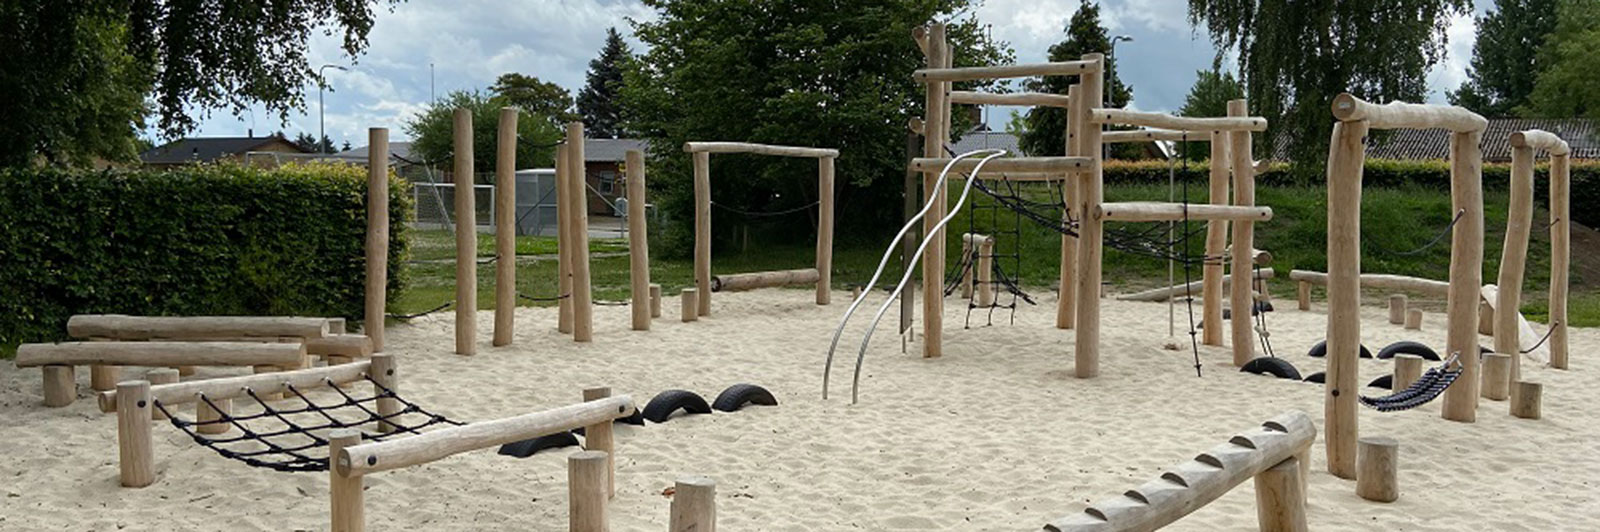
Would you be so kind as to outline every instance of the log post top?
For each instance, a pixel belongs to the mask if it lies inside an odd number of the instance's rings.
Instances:
[[[1182,117],[1159,113],[1134,111],[1122,109],[1096,108],[1089,110],[1089,122],[1097,124],[1112,124],[1138,126],[1163,129],[1193,131],[1265,131],[1269,125],[1264,117],[1239,116],[1235,117]]]
[[[684,143],[683,150],[689,153],[745,153],[778,156],[821,158],[838,158],[839,150],[826,148],[802,147],[736,142],[710,142],[692,141]]]
[[[1567,156],[1571,152],[1568,143],[1555,134],[1537,129],[1524,130],[1510,134],[1510,145],[1517,148],[1531,148],[1544,151],[1551,156]]]
[[[1464,108],[1453,106],[1392,102],[1380,105],[1367,102],[1349,93],[1342,93],[1332,102],[1332,111],[1336,119],[1346,122],[1367,121],[1372,129],[1445,129],[1458,133],[1481,133],[1487,128],[1487,119]]]

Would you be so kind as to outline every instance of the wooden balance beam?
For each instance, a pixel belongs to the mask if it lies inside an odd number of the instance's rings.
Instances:
[[[75,315],[70,318],[67,325],[68,333],[72,338],[101,338],[119,340],[178,340],[239,337],[275,337],[319,338],[329,335],[329,319],[308,317],[244,316],[198,317],[164,317],[113,315]]]
[[[766,288],[796,285],[816,284],[820,278],[820,272],[814,268],[802,268],[804,269],[782,270],[712,276],[711,287],[713,292],[735,292]]]
[[[55,344],[26,344],[19,346],[15,363],[17,367],[43,367],[43,391],[45,407],[63,407],[72,404],[76,398],[75,366],[88,365],[107,376],[115,376],[114,367],[121,366],[173,367],[209,366],[227,366],[297,368],[304,367],[307,361],[307,350],[302,344],[247,342],[70,342]]]

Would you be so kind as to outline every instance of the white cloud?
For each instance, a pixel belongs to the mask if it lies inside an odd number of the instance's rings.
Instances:
[[[1472,14],[1453,17],[1447,31],[1447,45],[1446,54],[1442,61],[1429,71],[1427,77],[1429,90],[1428,101],[1432,103],[1446,103],[1445,93],[1456,88],[1467,79],[1467,70],[1472,58],[1476,35],[1475,21]]]

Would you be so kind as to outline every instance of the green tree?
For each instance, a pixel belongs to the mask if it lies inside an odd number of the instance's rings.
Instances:
[[[623,67],[625,62],[632,60],[633,54],[615,28],[608,28],[606,40],[598,58],[590,61],[586,77],[586,85],[580,90],[577,100],[577,106],[586,126],[586,134],[594,138],[616,138],[627,134],[622,127],[622,118],[618,95],[623,83]]]
[[[336,153],[333,142],[325,134],[319,142],[316,137],[304,132],[300,132],[291,142],[299,148],[309,153]]]
[[[1194,117],[1211,117],[1226,116],[1228,101],[1244,98],[1245,91],[1242,83],[1230,72],[1222,72],[1218,69],[1197,71],[1197,77],[1185,99],[1185,103],[1178,112],[1179,116]],[[1206,142],[1188,144],[1179,148],[1185,157],[1191,160],[1203,160],[1209,157],[1209,148]]]
[[[1275,145],[1280,137],[1287,139],[1294,172],[1303,180],[1322,176],[1329,138],[1332,98],[1345,91],[1372,101],[1422,101],[1427,93],[1425,73],[1442,58],[1449,19],[1472,9],[1471,0],[1400,0],[1385,2],[1326,0],[1188,0],[1190,22],[1207,30],[1218,50],[1219,61],[1228,51],[1236,51],[1252,114],[1268,118],[1270,128],[1258,138],[1257,153],[1267,154],[1262,147]]]
[[[1089,0],[1082,0],[1078,10],[1074,13],[1065,29],[1066,38],[1048,48],[1048,59],[1053,62],[1080,60],[1084,54],[1093,53],[1107,54],[1107,72],[1104,94],[1110,108],[1123,108],[1132,99],[1132,87],[1124,84],[1117,75],[1115,58],[1108,54],[1112,48],[1109,35],[1100,18],[1100,5]],[[1026,132],[1019,139],[1020,149],[1029,154],[1039,156],[1056,156],[1064,154],[1065,109],[1051,107],[1034,107],[1026,112]],[[1024,84],[1028,91],[1064,94],[1075,79],[1061,76],[1028,79]],[[1119,146],[1118,150],[1135,147],[1131,145]]]
[[[1536,79],[1531,98],[1532,113],[1540,116],[1553,117],[1582,117],[1600,119],[1600,70],[1600,22],[1600,3],[1593,0],[1561,0],[1559,7],[1559,22],[1539,53],[1539,62],[1543,67]]]
[[[898,227],[907,120],[923,115],[923,86],[912,79],[912,71],[925,66],[923,56],[911,37],[913,27],[972,10],[970,0],[899,0],[865,3],[849,8],[803,0],[644,0],[658,15],[651,21],[634,23],[635,33],[650,49],[626,70],[621,93],[627,130],[650,141],[652,199],[671,217],[687,221],[692,210],[691,168],[681,146],[688,140],[717,140],[841,148],[837,169],[839,226],[859,229],[839,232],[847,238],[876,235],[875,230]],[[713,156],[713,197],[717,204],[748,211],[767,211],[801,207],[817,199],[814,160],[744,156]],[[1011,55],[1004,45],[988,40],[975,18],[963,14],[947,26],[956,66],[1008,63]],[[802,213],[757,226],[800,241],[794,227],[806,221]],[[686,250],[687,222],[679,222],[664,235],[670,243],[662,249]],[[758,223],[754,218],[712,225],[718,238],[724,240],[735,223]]]
[[[1512,115],[1520,108],[1526,110],[1534,87],[1535,76],[1529,74],[1541,71],[1538,54],[1546,38],[1556,27],[1557,0],[1496,0],[1494,9],[1477,19],[1477,37],[1467,81],[1446,96],[1450,102],[1486,116],[1499,117]]]
[[[498,124],[500,109],[506,106],[506,101],[479,91],[453,91],[430,105],[404,125],[405,132],[413,139],[412,150],[420,156],[424,163],[446,169],[452,168],[454,148],[454,111],[459,108],[470,109],[473,120],[473,149],[475,173],[492,173],[496,167],[496,153],[498,142]],[[555,146],[563,134],[549,117],[522,110],[518,122],[517,168],[547,168],[553,166]]]
[[[538,78],[517,73],[506,73],[498,77],[494,85],[490,89],[502,102],[517,107],[537,116],[549,117],[553,124],[562,128],[566,123],[578,120],[578,116],[571,111],[573,101],[568,91],[556,84],[542,81]]]
[[[290,112],[304,108],[304,88],[321,80],[308,63],[307,40],[312,31],[341,34],[343,51],[352,58],[364,51],[377,7],[399,1],[287,0],[264,2],[249,0],[73,0],[4,0],[0,8],[0,84],[8,93],[0,102],[0,165],[17,166],[43,161],[54,164],[86,164],[96,158],[131,159],[136,133],[149,111],[165,137],[178,137],[194,129],[197,117],[222,108],[237,114],[257,104],[287,120]]]

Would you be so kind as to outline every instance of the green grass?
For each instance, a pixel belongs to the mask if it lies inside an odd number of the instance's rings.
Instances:
[[[411,259],[416,261],[443,260],[455,259],[456,254],[454,234],[446,230],[411,230]],[[516,241],[516,251],[519,256],[536,255],[553,255],[557,253],[557,241],[555,237],[533,236],[517,236]],[[591,239],[590,244],[591,253],[600,253],[627,252],[627,241],[623,239]],[[477,257],[492,257],[495,253],[495,238],[493,234],[478,233],[477,238]]]

